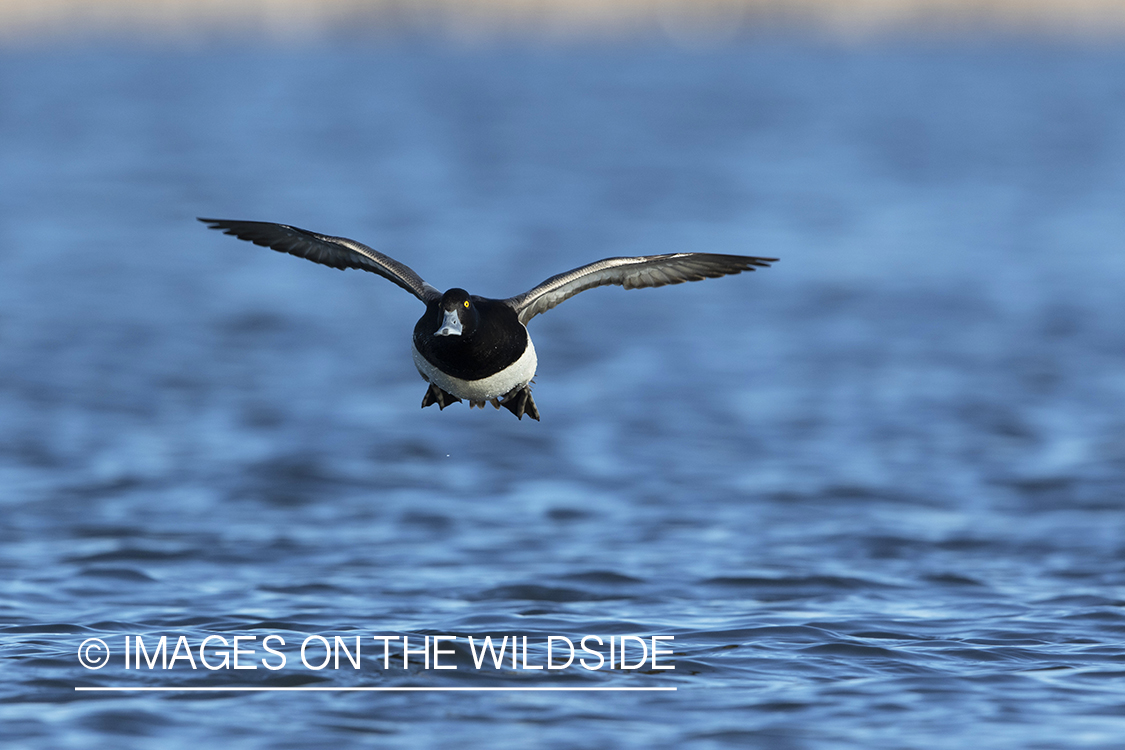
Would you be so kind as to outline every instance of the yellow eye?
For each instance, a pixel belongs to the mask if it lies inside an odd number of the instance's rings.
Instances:
[[[470,304],[470,303],[467,299],[463,304],[465,308],[469,308]]]

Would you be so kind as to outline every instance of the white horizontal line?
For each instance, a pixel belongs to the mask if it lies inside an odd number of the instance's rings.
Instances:
[[[676,691],[677,687],[361,687],[262,687],[242,686],[220,687],[143,687],[109,686],[83,687],[76,686],[74,691],[121,692],[129,691],[164,692],[262,692],[310,691],[333,692],[426,692],[457,691],[472,692],[501,691],[515,692],[524,691],[570,691],[581,692],[604,691],[631,692]]]

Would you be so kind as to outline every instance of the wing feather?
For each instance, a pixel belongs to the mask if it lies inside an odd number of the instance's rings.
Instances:
[[[677,253],[664,255],[612,258],[599,261],[552,277],[525,293],[504,301],[516,310],[521,323],[526,324],[534,317],[585,290],[604,285],[620,285],[627,289],[654,287],[719,277],[754,270],[758,267],[768,267],[776,258],[699,253]]]
[[[406,265],[367,246],[347,238],[322,235],[288,225],[265,222],[198,218],[212,228],[246,241],[342,270],[350,268],[364,270],[380,275],[413,294],[425,303],[441,297],[441,293]]]

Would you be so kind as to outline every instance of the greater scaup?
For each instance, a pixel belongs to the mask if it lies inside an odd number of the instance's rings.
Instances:
[[[497,408],[504,406],[520,419],[525,414],[538,421],[539,414],[529,389],[537,364],[535,350],[525,325],[534,317],[586,289],[612,284],[630,288],[654,287],[723,276],[767,266],[778,259],[703,253],[686,253],[605,259],[552,277],[522,295],[500,300],[476,296],[456,287],[442,293],[402,263],[350,239],[318,234],[284,224],[199,218],[211,228],[257,244],[340,269],[355,268],[379,274],[418,297],[427,307],[415,327],[413,337],[413,358],[420,375],[430,384],[421,407],[437,404],[440,408],[465,399],[482,409],[487,401]]]

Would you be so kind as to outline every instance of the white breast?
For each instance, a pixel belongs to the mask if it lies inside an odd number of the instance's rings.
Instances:
[[[529,335],[526,349],[519,359],[501,371],[488,377],[476,380],[465,380],[451,376],[442,372],[429,362],[412,346],[412,353],[415,365],[424,380],[433,384],[450,394],[471,401],[486,401],[504,396],[516,388],[527,385],[535,375],[537,364],[536,352]]]

